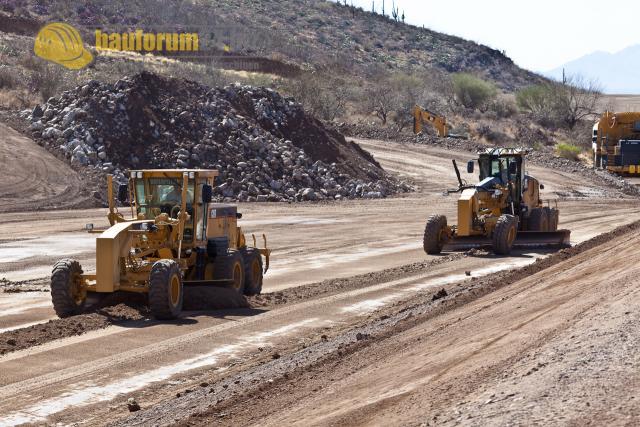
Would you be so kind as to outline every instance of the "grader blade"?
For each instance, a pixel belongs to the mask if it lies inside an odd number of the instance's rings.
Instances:
[[[522,231],[518,232],[514,246],[524,248],[562,247],[566,247],[570,246],[570,240],[571,230],[559,230],[557,231],[540,232],[528,231]]]
[[[513,246],[515,248],[561,248],[570,246],[570,230],[557,230],[559,231],[547,232],[519,231]],[[492,238],[483,236],[469,236],[467,237],[456,237],[448,241],[444,246],[443,250],[448,251],[455,251],[466,250],[474,248],[490,248],[492,245]]]

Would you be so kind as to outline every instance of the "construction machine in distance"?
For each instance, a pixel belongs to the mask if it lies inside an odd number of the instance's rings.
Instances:
[[[424,124],[427,123],[435,128],[439,137],[445,137],[449,136],[449,128],[446,121],[446,118],[431,112],[417,105],[413,109],[413,130],[414,134],[418,134],[422,132]]]
[[[570,245],[570,230],[558,230],[559,212],[557,206],[544,205],[539,193],[544,187],[537,179],[525,173],[525,151],[519,149],[501,148],[493,148],[480,153],[478,158],[480,183],[469,185],[463,181],[454,159],[453,163],[460,187],[454,190],[448,190],[446,194],[461,192],[457,205],[458,221],[457,225],[448,225],[445,215],[433,215],[429,218],[425,227],[423,244],[426,254],[437,254],[446,249],[456,250],[490,246],[497,255],[508,255],[513,247],[558,247]],[[467,165],[467,171],[473,174],[475,162],[471,160]]]
[[[111,226],[96,238],[96,272],[91,274],[84,274],[81,266],[76,260],[64,259],[55,264],[51,278],[51,291],[54,309],[60,318],[82,313],[89,294],[103,295],[119,291],[147,294],[150,311],[157,319],[174,319],[181,313],[185,286],[195,285],[228,287],[240,294],[253,295],[261,293],[263,277],[269,266],[270,251],[264,235],[264,248],[258,249],[253,236],[253,246],[249,246],[237,220],[241,217],[235,205],[212,203],[213,185],[218,174],[216,170],[131,170],[128,184],[121,184],[118,189],[118,201],[131,204],[131,219],[126,219],[117,209],[115,204],[112,177],[108,175],[109,222]],[[94,232],[92,224],[87,224],[87,230]]]
[[[603,169],[621,175],[640,175],[640,112],[631,112],[615,113],[606,111],[593,127],[592,144],[594,156],[594,168]]]

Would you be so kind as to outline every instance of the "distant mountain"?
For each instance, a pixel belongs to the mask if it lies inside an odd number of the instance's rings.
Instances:
[[[562,71],[564,67],[566,74],[580,74],[587,78],[596,79],[601,83],[605,92],[609,94],[640,94],[640,45],[634,45],[612,54],[607,52],[597,51],[570,62],[553,70],[543,73],[544,75],[558,80],[562,80]]]

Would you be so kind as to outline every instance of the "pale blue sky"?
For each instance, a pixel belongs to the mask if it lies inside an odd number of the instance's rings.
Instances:
[[[619,0],[611,3],[593,0],[512,0],[396,0],[396,4],[405,11],[407,22],[475,41],[506,52],[518,65],[537,71],[547,71],[579,57],[597,50],[616,52],[628,46],[640,43],[640,2],[631,0]],[[371,10],[372,0],[353,0],[353,4]],[[386,11],[390,14],[392,0],[385,0]],[[379,13],[383,0],[375,0],[376,7]]]

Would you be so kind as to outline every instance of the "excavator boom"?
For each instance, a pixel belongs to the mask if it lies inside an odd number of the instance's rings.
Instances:
[[[448,136],[448,128],[445,117],[440,116],[416,105],[413,109],[413,114],[414,124],[413,128],[414,134],[418,134],[422,132],[424,123],[428,123],[436,129],[439,137],[444,137]]]

